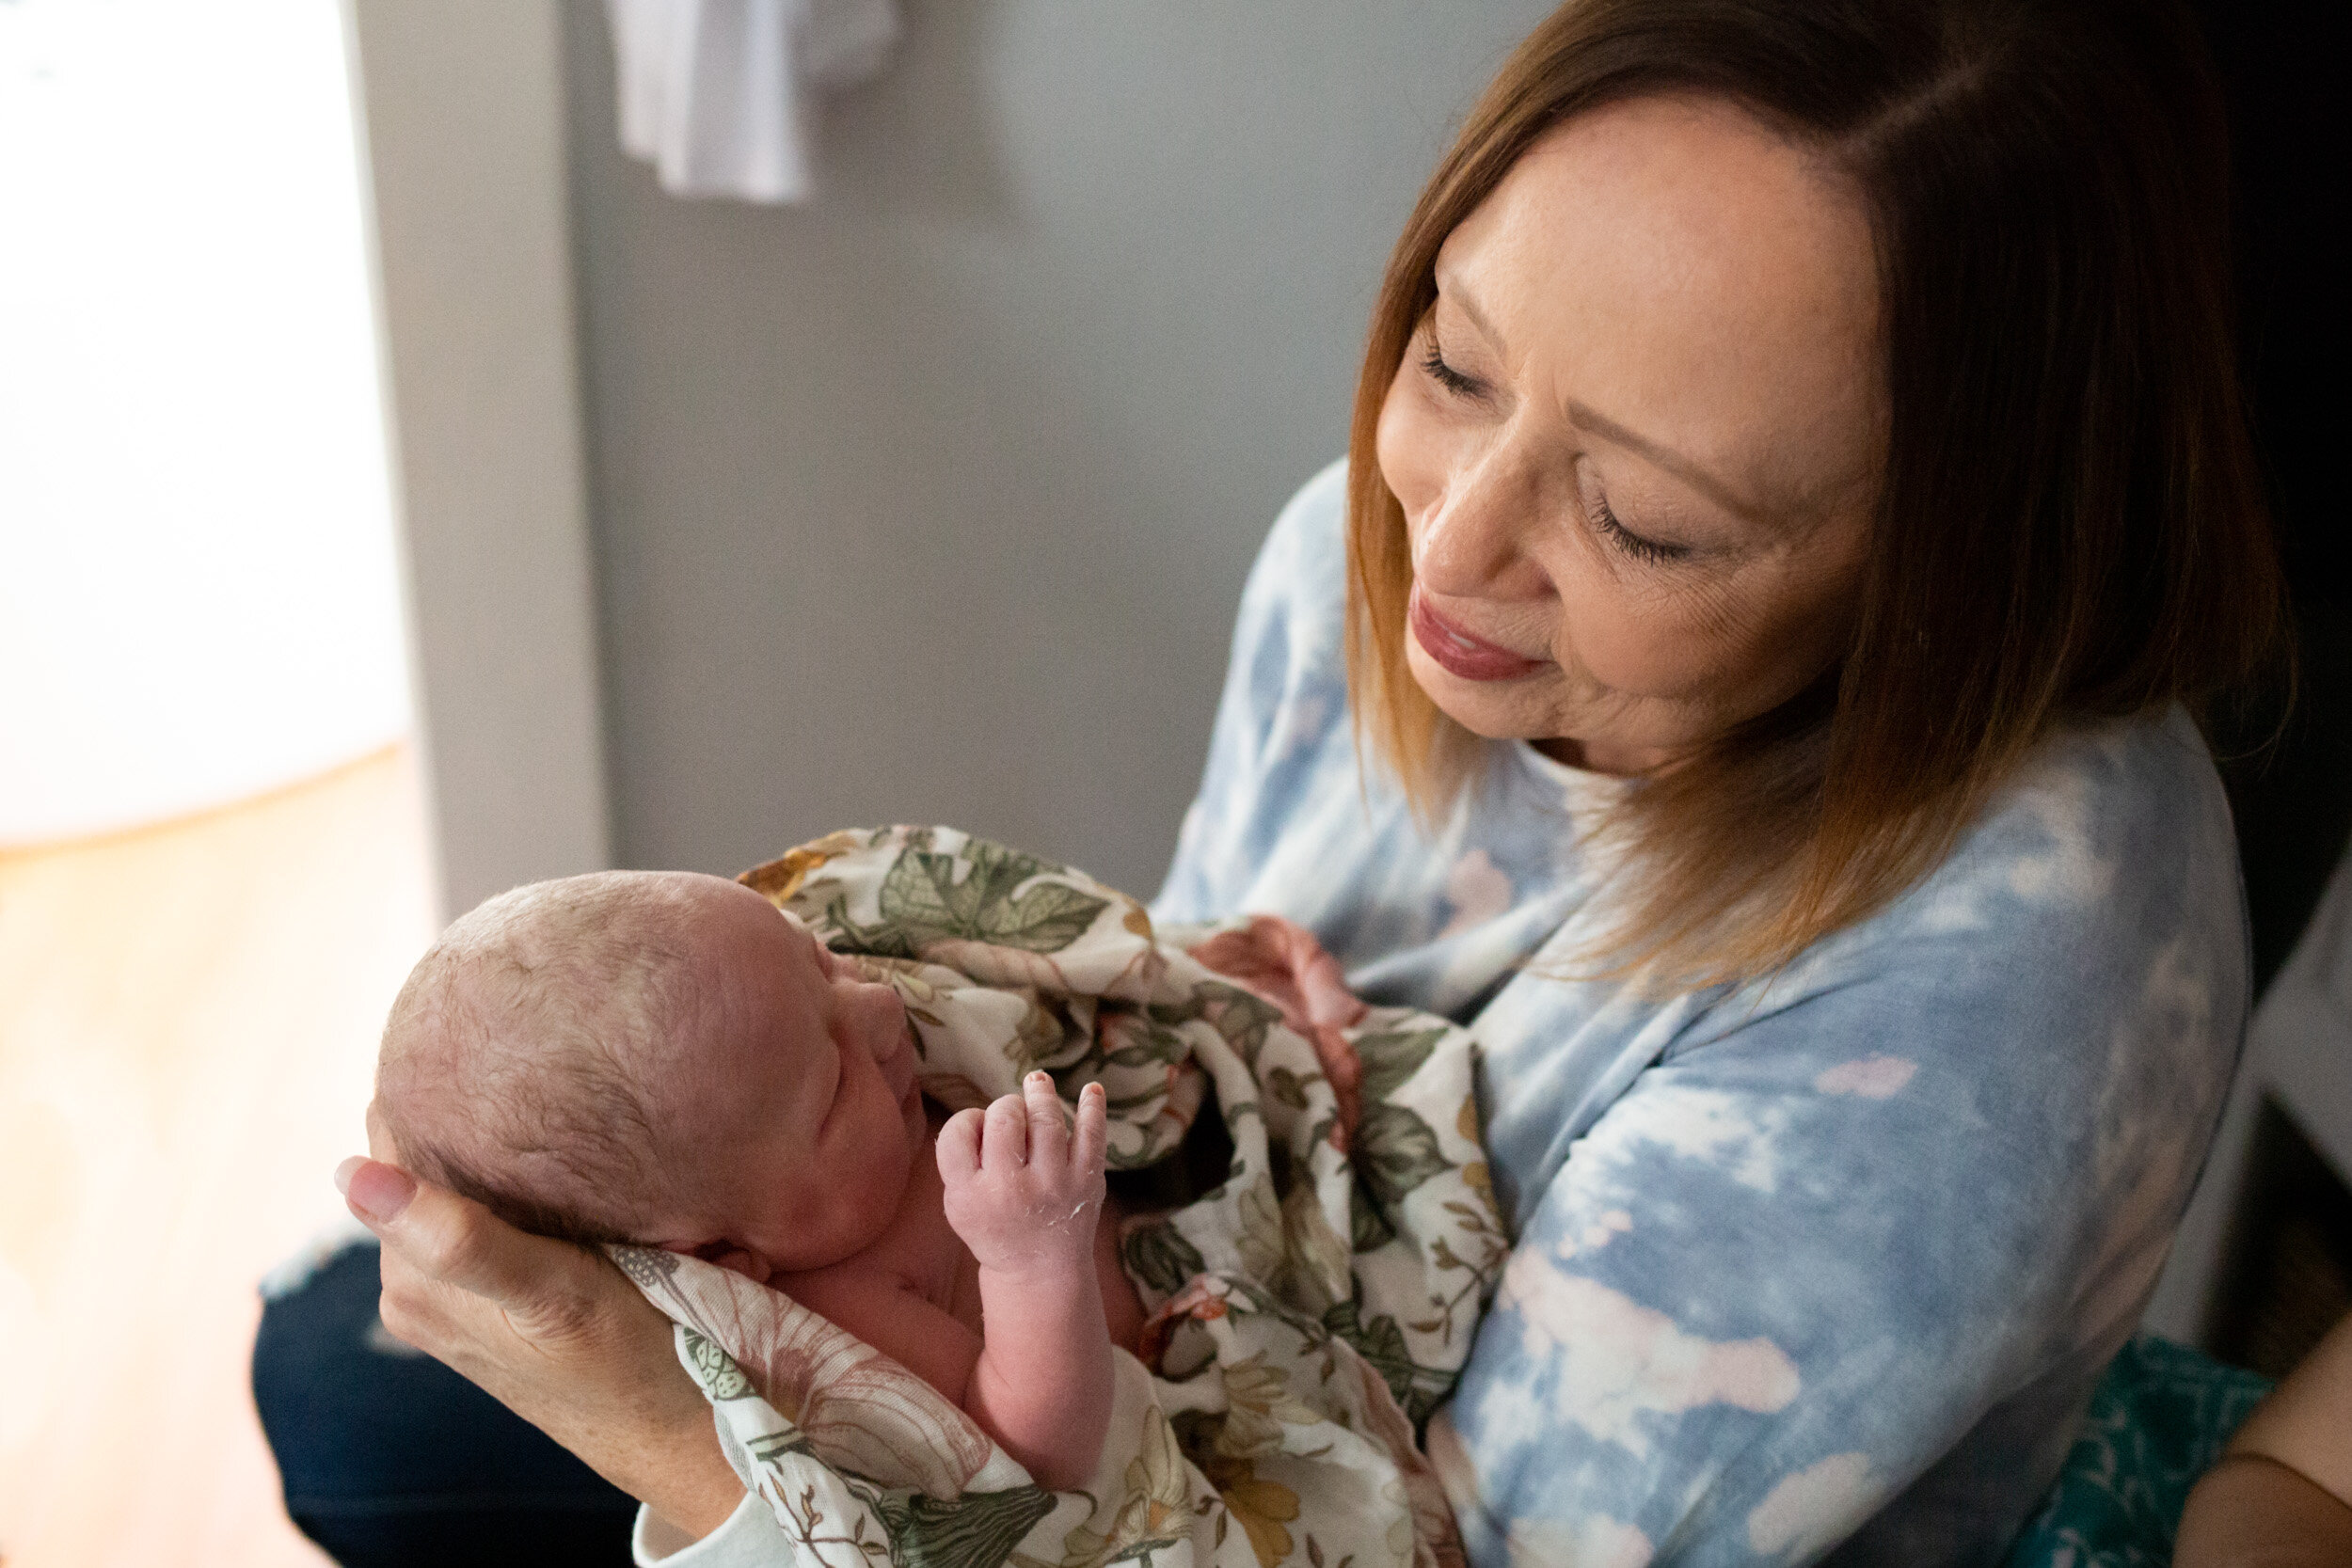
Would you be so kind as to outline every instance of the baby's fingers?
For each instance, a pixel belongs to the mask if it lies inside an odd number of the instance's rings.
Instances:
[[[1017,1094],[1009,1094],[998,1098],[987,1107],[981,1154],[981,1164],[990,1169],[1016,1167],[1025,1164],[1028,1155],[1028,1117],[1023,1097]]]
[[[1041,1070],[1026,1074],[1022,1086],[1026,1108],[1028,1145],[1031,1162],[1048,1171],[1059,1168],[1068,1158],[1068,1132],[1063,1107],[1058,1100],[1051,1077]]]
[[[957,1113],[942,1128],[935,1142],[935,1157],[943,1181],[952,1187],[976,1176],[980,1167],[983,1115],[978,1109],[966,1109]]]
[[[1101,1083],[1090,1083],[1084,1087],[1079,1098],[1073,1157],[1073,1166],[1082,1177],[1090,1179],[1101,1173],[1104,1165],[1106,1144],[1106,1094]]]

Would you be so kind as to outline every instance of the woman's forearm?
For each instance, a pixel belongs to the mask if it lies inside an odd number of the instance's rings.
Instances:
[[[2324,1338],[2252,1414],[2231,1441],[2229,1453],[2263,1455],[2288,1466],[2346,1506],[2352,1508],[2352,1318],[2347,1318]]]
[[[697,1541],[725,1523],[743,1500],[745,1488],[719,1448],[706,1409],[698,1434],[676,1433],[644,1449],[645,1463],[634,1480],[620,1488],[644,1504],[654,1514]]]
[[[620,1489],[687,1536],[698,1541],[725,1523],[740,1503],[746,1490],[721,1448],[708,1402],[682,1377],[674,1385],[664,1385],[657,1398],[596,1414],[574,1407],[543,1412],[542,1428]]]
[[[2260,1453],[2237,1452],[2228,1456],[2196,1484],[2184,1514],[2173,1555],[2176,1568],[2333,1568],[2352,1560],[2352,1509],[2292,1466]]]

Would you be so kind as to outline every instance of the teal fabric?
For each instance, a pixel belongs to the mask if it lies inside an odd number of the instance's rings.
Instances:
[[[2161,1338],[2141,1336],[2126,1344],[2094,1390],[2082,1428],[2046,1500],[2013,1546],[2006,1568],[2161,1568],[2171,1560],[2171,1546],[2190,1487],[2215,1460],[2271,1385],[2268,1380]]]

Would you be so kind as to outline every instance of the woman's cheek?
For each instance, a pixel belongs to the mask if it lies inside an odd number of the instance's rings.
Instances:
[[[1628,606],[1624,588],[1589,540],[1572,540],[1546,563],[1559,610],[1553,636],[1553,657],[1569,679],[1592,682],[1614,689],[1626,689],[1643,677],[1642,664],[1651,631]]]
[[[1384,482],[1396,498],[1408,519],[1424,511],[1443,490],[1444,468],[1439,430],[1411,379],[1415,373],[1408,356],[1401,365],[1385,399],[1375,432],[1375,457]]]
[[[1561,622],[1554,653],[1563,669],[1609,690],[1631,697],[1677,697],[1704,687],[1723,660],[1719,641],[1677,612],[1673,603],[1641,593],[1620,578],[1593,566],[1569,577],[1555,578],[1560,592]]]

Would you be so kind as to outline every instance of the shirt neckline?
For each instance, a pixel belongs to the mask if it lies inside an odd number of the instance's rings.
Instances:
[[[1616,802],[1640,781],[1634,778],[1602,773],[1567,765],[1539,750],[1535,743],[1522,738],[1508,743],[1525,768],[1540,780],[1561,789],[1579,804],[1607,805]]]

